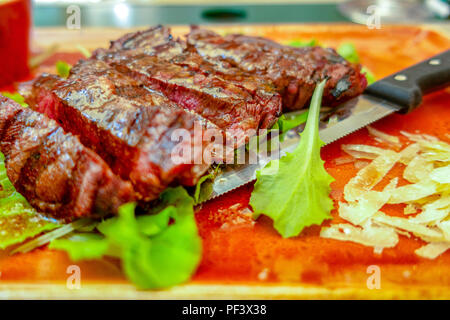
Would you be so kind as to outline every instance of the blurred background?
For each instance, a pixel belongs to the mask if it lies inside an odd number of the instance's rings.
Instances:
[[[421,22],[447,22],[450,12],[449,0],[295,0],[228,0],[222,1],[200,0],[33,0],[33,25],[41,27],[62,26],[66,24],[68,15],[79,9],[82,26],[132,27],[156,24],[199,24],[230,23],[234,24],[257,23],[342,22],[351,21],[359,23],[365,23],[372,18],[380,18],[383,22],[400,23],[417,21]]]
[[[388,24],[409,24],[413,27],[430,27],[446,35],[450,34],[450,0],[255,0],[226,0],[222,1],[200,0],[0,0],[0,76],[0,87],[22,78],[61,48],[77,51],[79,56],[81,42],[85,56],[89,56],[89,50],[108,45],[108,39],[117,38],[124,33],[123,28],[136,28],[158,24],[182,25],[197,24],[207,25],[218,24],[226,24],[228,28],[240,28],[252,24],[274,25],[279,24],[305,24],[312,23],[330,25],[328,42],[333,42],[333,23],[353,23],[365,24],[368,29],[381,29]],[[276,37],[284,36],[283,32]],[[417,43],[411,40],[413,45]]]

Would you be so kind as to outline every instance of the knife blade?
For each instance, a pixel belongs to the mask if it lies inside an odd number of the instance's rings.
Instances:
[[[328,144],[395,112],[408,112],[420,105],[423,94],[450,85],[450,49],[442,53],[374,83],[366,89],[365,93],[333,109],[331,114],[326,112],[322,114],[319,135],[324,143]],[[281,157],[287,153],[293,151],[298,144],[300,139],[299,133],[303,128],[301,127],[288,132],[280,145],[280,151],[267,155],[267,152],[261,152],[257,154],[255,163],[239,165],[227,165],[213,181],[207,181],[201,185],[201,197],[199,202],[203,202],[217,197],[255,180],[257,171],[261,169],[270,161]]]

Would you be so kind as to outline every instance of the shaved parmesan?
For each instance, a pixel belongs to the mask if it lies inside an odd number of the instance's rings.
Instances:
[[[450,242],[450,221],[441,221],[443,222],[439,222],[438,225],[439,229],[443,232],[445,240]]]
[[[350,241],[362,244],[367,246],[371,246],[379,248],[390,248],[395,246],[398,242],[398,236],[392,228],[387,228],[382,226],[368,225],[364,228],[360,228],[349,224],[335,224],[329,227],[322,228],[320,235],[325,238],[334,239],[344,241]]]
[[[368,159],[372,160],[376,158],[378,156],[385,153],[384,149],[372,146],[364,145],[342,145],[341,149],[355,158]]]
[[[425,134],[414,134],[404,131],[400,131],[400,133],[412,141],[430,141],[432,142],[439,141],[438,139],[432,136]]]
[[[436,229],[429,228],[424,225],[412,222],[408,219],[397,217],[389,216],[379,211],[373,218],[374,221],[381,224],[396,228],[413,233],[416,236],[425,240],[441,241],[444,240],[444,235],[440,230]]]
[[[354,162],[354,167],[357,169],[361,169],[365,167],[369,164],[369,162],[360,160]]]
[[[340,165],[352,163],[355,161],[354,158],[350,157],[339,157],[341,158],[336,158],[334,161],[334,162],[336,165]]]
[[[409,219],[410,221],[415,223],[430,224],[435,224],[443,219],[447,217],[449,211],[445,210],[430,208],[425,208],[421,213]]]
[[[448,208],[450,205],[450,194],[444,194],[436,200],[432,202],[427,203],[424,207],[426,209],[441,209]]]
[[[368,133],[377,138],[382,142],[386,142],[393,145],[397,147],[401,147],[400,139],[398,137],[387,134],[380,131],[370,126],[367,126],[367,128],[369,132]]]
[[[411,203],[409,203],[404,209],[404,213],[405,215],[412,214],[416,213],[417,211],[417,209],[415,205]]]
[[[376,158],[368,165],[359,171],[356,176],[352,178],[349,182],[344,188],[344,196],[347,201],[354,201],[363,196],[368,191],[369,191],[382,180],[385,175],[390,171],[395,164],[400,158],[400,154],[390,150],[385,150],[384,154]]]
[[[450,243],[448,242],[440,242],[436,243],[430,243],[416,250],[415,251],[416,254],[421,257],[430,259],[434,259],[446,251],[450,248]]]
[[[420,180],[428,178],[430,174],[433,170],[433,163],[426,159],[422,156],[415,156],[409,163],[405,169],[403,175],[405,179],[412,183],[422,181]],[[418,168],[422,168],[419,171]]]
[[[383,248],[395,246],[398,241],[398,235],[409,237],[413,235],[429,243],[416,250],[416,254],[425,258],[434,259],[450,248],[450,145],[429,135],[400,132],[412,142],[399,152],[367,145],[343,145],[342,149],[356,159],[354,163],[357,169],[357,162],[373,160],[359,172],[348,183],[344,188],[344,201],[340,202],[338,210],[339,216],[352,224],[338,224],[322,229],[321,233],[322,237],[354,242],[374,247],[374,252],[382,253]],[[410,183],[397,187],[398,178],[392,179],[383,191],[376,191],[372,189],[382,180],[397,163],[404,164],[403,178]],[[385,204],[405,204],[404,215],[413,215],[420,209],[419,213],[413,216],[405,217],[390,216],[382,212]],[[386,142],[393,146],[400,146],[400,140],[396,137],[384,133],[369,127],[369,132],[376,140]]]
[[[395,178],[388,184],[382,192],[372,191],[368,191],[364,196],[357,199],[356,202],[351,202],[348,204],[344,203],[340,203],[339,211],[339,215],[343,218],[352,223],[356,225],[361,225],[380,210],[386,203],[390,197],[390,193],[396,186],[399,178]]]
[[[403,149],[400,153],[401,155],[400,162],[406,165],[408,165],[417,154],[419,153],[420,149],[420,145],[416,143],[415,143],[413,144],[412,144]]]
[[[388,202],[392,204],[403,203],[421,199],[436,193],[437,184],[432,181],[428,179],[427,180],[421,181],[415,184],[410,184],[402,186],[397,188],[391,192],[391,196]]]
[[[441,184],[450,183],[450,165],[446,166],[437,168],[433,170],[430,174],[430,179]]]

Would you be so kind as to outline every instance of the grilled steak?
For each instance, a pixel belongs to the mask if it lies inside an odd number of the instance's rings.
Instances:
[[[234,133],[239,144],[243,144],[250,134],[246,134],[246,130],[256,130],[270,127],[275,121],[281,110],[281,98],[269,82],[261,78],[246,74],[236,68],[231,68],[227,74],[217,72],[215,65],[208,62],[195,52],[187,50],[186,43],[179,40],[173,40],[168,30],[163,27],[156,27],[143,32],[127,35],[112,43],[109,50],[98,50],[93,54],[94,58],[104,61],[116,68],[120,72],[140,81],[149,87],[160,92],[179,105],[188,110],[192,111],[220,127]]]
[[[30,91],[21,90],[31,107],[50,116],[57,121],[67,131],[79,136],[83,144],[98,153],[110,166],[114,172],[132,183],[139,199],[148,201],[154,199],[170,184],[175,182],[192,186],[210,165],[203,162],[200,154],[200,161],[194,161],[210,142],[199,140],[194,137],[194,125],[198,126],[199,130],[211,126],[199,117],[180,108],[161,95],[145,88],[136,81],[116,71],[103,62],[96,60],[81,61],[72,69],[70,77],[66,80],[60,80],[53,76],[43,75],[32,82]],[[179,163],[171,158],[182,145],[192,154],[192,159]],[[188,136],[181,145],[178,140],[177,129],[183,129]],[[195,143],[199,148],[193,148]]]
[[[296,48],[282,45],[268,39],[235,34],[222,37],[212,31],[192,26],[191,32],[187,36],[187,42],[189,47],[197,52],[206,60],[215,66],[220,72],[228,74],[232,68],[237,68],[250,74],[263,77],[272,83],[283,98],[283,108],[288,109],[300,109],[311,99],[316,83],[328,78],[323,97],[323,104],[327,106],[334,106],[362,93],[367,85],[366,77],[360,73],[360,66],[351,64],[344,59],[331,48],[313,47]]]
[[[105,162],[95,153],[82,145],[78,138],[64,131],[56,122],[41,114],[21,106],[7,98],[0,96],[0,148],[5,156],[5,162],[8,176],[15,187],[37,210],[55,217],[69,220],[76,217],[98,216],[117,212],[118,207],[122,204],[133,200],[133,190],[130,183],[125,182],[113,173]]]
[[[44,75],[24,86],[21,91],[32,108],[57,121],[64,130],[78,136],[87,153],[100,156],[109,166],[113,173],[133,186],[132,198],[144,201],[155,199],[170,184],[194,185],[211,163],[204,160],[204,150],[215,150],[211,146],[225,145],[240,146],[260,129],[269,128],[276,120],[282,109],[297,109],[303,107],[310,99],[317,83],[323,79],[328,79],[323,100],[326,105],[333,106],[362,92],[366,85],[365,77],[360,73],[360,67],[350,64],[331,49],[286,47],[267,39],[237,35],[220,36],[210,31],[193,28],[185,40],[173,39],[168,28],[158,26],[147,30],[128,34],[111,43],[110,48],[96,50],[90,59],[81,61],[72,68],[67,80],[56,76]],[[204,137],[205,129],[216,129],[224,140],[212,141]],[[220,149],[213,160],[220,160],[229,155]],[[39,200],[39,196],[29,193],[27,197]],[[53,174],[64,174],[55,168]],[[183,154],[181,163],[175,158]]]

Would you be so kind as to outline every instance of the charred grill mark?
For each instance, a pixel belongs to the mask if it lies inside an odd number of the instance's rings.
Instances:
[[[195,164],[177,165],[170,160],[170,153],[177,143],[170,141],[171,127],[179,127],[192,131],[194,122],[198,117],[175,105],[160,94],[148,90],[139,81],[130,78],[101,61],[89,60],[80,62],[73,70],[74,71],[68,80],[59,82],[51,91],[52,103],[60,106],[56,115],[64,129],[80,136],[82,143],[97,152],[111,167],[114,172],[123,178],[132,182],[139,198],[147,201],[153,199],[178,177],[175,173],[190,175],[186,172],[197,172],[184,182],[191,184],[195,183],[199,176],[209,166],[201,165],[195,170],[191,169]],[[40,78],[37,83],[44,83],[45,79]],[[94,103],[89,102],[93,99]]]
[[[95,56],[96,59],[100,59],[112,66],[118,71],[131,77],[143,83],[154,90],[160,91],[171,100],[188,110],[194,112],[223,129],[239,128],[243,130],[269,127],[274,123],[281,110],[281,100],[270,83],[243,73],[237,69],[227,73],[220,73],[214,65],[210,64],[195,52],[190,50],[184,41],[171,41],[166,38],[166,43],[156,45],[149,51],[147,46],[142,46],[140,42],[135,43],[133,49],[123,51],[118,42],[105,54]],[[149,36],[147,43],[153,43],[151,36],[159,37],[154,34]],[[241,128],[245,123],[251,127]],[[164,29],[164,33],[169,33],[168,29]],[[258,112],[251,112],[257,108]],[[244,136],[241,140],[246,141]]]
[[[298,109],[303,107],[310,99],[316,83],[324,79],[328,78],[323,100],[327,105],[332,106],[340,103],[361,93],[365,88],[367,84],[361,74],[359,65],[352,65],[339,56],[333,49],[325,49],[320,47],[298,48],[283,46],[273,41],[263,38],[238,35],[228,35],[223,37],[211,31],[193,27],[187,37],[188,46],[199,53],[202,57],[222,71],[224,62],[252,75],[258,75],[273,83],[283,98],[283,108],[288,109]],[[340,82],[344,77],[348,77],[350,85],[344,89]],[[340,89],[336,89],[339,82]],[[336,97],[338,91],[342,93]]]

